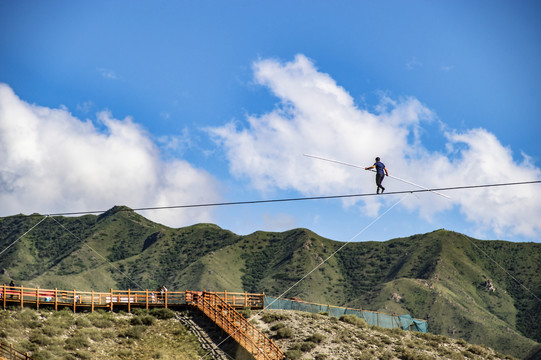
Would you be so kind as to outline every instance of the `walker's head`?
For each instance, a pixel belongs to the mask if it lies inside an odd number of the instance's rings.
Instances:
[[[376,161],[380,161],[380,157],[376,157],[375,159]]]

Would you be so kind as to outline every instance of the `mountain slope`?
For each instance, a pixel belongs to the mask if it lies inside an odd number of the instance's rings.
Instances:
[[[106,291],[110,288],[153,289],[164,283],[171,290],[200,290],[264,292],[272,296],[299,297],[306,301],[388,312],[405,313],[428,320],[430,332],[463,338],[473,343],[484,344],[515,356],[524,356],[541,338],[541,276],[541,244],[475,240],[458,233],[442,230],[420,235],[380,242],[343,243],[323,238],[306,229],[296,229],[280,233],[258,232],[243,237],[211,224],[199,224],[175,230],[152,222],[124,207],[116,207],[99,216],[65,217],[48,218],[26,235],[21,236],[44,217],[37,215],[0,218],[0,250],[19,240],[0,256],[0,281],[7,283],[12,277],[18,283],[33,287]]]

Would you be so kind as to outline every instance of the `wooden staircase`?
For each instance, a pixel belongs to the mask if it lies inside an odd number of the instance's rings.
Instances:
[[[268,337],[247,320],[232,306],[215,293],[209,292],[192,292],[186,291],[186,303],[196,307],[234,339],[238,343],[254,356],[255,360],[280,360],[287,359],[285,355],[275,343]]]
[[[27,353],[25,354],[18,351],[13,348],[13,345],[0,342],[0,360],[14,360],[21,359],[30,360],[32,359]]]

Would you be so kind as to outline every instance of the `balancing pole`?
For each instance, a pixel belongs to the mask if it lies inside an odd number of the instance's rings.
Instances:
[[[364,167],[357,165],[339,161],[325,158],[313,155],[307,154],[302,154],[305,156],[317,159],[335,163],[366,170],[365,167]],[[448,196],[436,191],[430,190],[430,189],[420,185],[411,182],[391,175],[387,175],[390,177],[397,180],[414,186],[421,189],[427,190],[448,199],[452,198]],[[374,170],[368,170],[374,172],[376,171]]]

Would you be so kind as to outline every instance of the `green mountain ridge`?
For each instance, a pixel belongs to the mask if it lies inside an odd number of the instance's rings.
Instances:
[[[429,332],[464,339],[469,342],[490,346],[503,353],[523,358],[541,339],[541,244],[472,239],[462,234],[444,230],[381,242],[344,243],[324,238],[306,229],[295,229],[279,233],[259,231],[242,237],[212,224],[201,224],[175,229],[152,222],[127,208],[118,206],[99,216],[63,217],[47,218],[27,234],[22,235],[43,219],[42,215],[19,215],[0,218],[0,250],[16,242],[0,256],[0,282],[8,283],[11,279],[30,287],[107,291],[111,288],[140,290],[153,289],[165,283],[170,290],[209,290],[265,293],[274,296],[297,297],[307,301],[400,314],[409,313],[417,318],[428,319]]]

